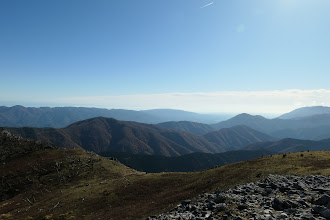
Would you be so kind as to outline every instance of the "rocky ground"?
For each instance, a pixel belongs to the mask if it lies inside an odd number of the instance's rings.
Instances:
[[[173,210],[171,212],[157,216],[151,216],[149,219],[211,219],[233,219],[237,220],[244,219],[307,219],[311,220],[316,219],[330,219],[330,176],[321,176],[317,175],[299,176],[292,175],[288,176],[270,175],[254,183],[248,183],[244,185],[239,185],[232,189],[225,191],[217,191],[213,193],[200,195],[193,200],[185,200]]]

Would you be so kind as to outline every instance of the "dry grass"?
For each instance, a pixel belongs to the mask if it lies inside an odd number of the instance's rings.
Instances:
[[[182,200],[192,198],[201,193],[213,191],[217,189],[226,189],[235,185],[256,180],[268,174],[313,174],[330,175],[330,151],[311,152],[297,153],[287,154],[285,158],[281,155],[270,156],[220,167],[200,172],[186,173],[169,173],[147,174],[132,170],[116,162],[107,160],[95,155],[92,156],[92,162],[88,162],[92,154],[81,150],[62,150],[43,150],[0,166],[0,175],[11,179],[12,183],[29,175],[34,181],[28,185],[20,187],[20,191],[13,197],[5,201],[0,202],[0,219],[127,219],[142,219],[150,215],[157,214],[169,210]],[[54,166],[56,161],[62,161],[60,172],[64,175],[79,171],[77,176],[61,181]],[[41,174],[26,164],[36,162],[49,171]],[[81,164],[76,161],[76,166],[72,166],[72,158],[80,159]]]

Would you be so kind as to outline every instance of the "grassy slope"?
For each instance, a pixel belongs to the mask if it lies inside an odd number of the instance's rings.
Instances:
[[[259,175],[263,176],[269,174],[315,174],[330,175],[330,151],[296,153],[288,154],[285,158],[281,155],[270,156],[220,167],[205,171],[190,173],[170,173],[150,174],[134,171],[116,162],[107,160],[96,155],[80,150],[46,149],[22,157],[0,165],[0,176],[6,176],[6,181],[11,185],[19,180],[26,181],[26,175],[32,182],[26,187],[22,187],[16,196],[7,200],[0,202],[0,219],[115,219],[142,219],[147,216],[169,210],[182,200],[192,198],[200,193],[228,188],[238,184],[257,180]],[[59,171],[56,171],[56,162],[61,163]],[[45,168],[46,172],[40,169]]]

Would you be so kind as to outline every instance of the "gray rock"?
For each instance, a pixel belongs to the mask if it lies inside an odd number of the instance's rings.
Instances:
[[[218,194],[217,196],[216,194],[216,197],[214,201],[216,202],[214,203],[224,203],[226,201],[226,197],[222,194]]]
[[[306,186],[305,188],[305,185],[299,182],[297,182],[293,184],[293,187],[298,190],[305,190]]]
[[[324,195],[314,202],[314,204],[319,205],[327,205],[330,201],[330,196],[329,196],[325,194]]]
[[[290,208],[290,206],[287,202],[282,199],[278,198],[275,198],[272,203],[272,208],[273,208],[278,211],[284,211],[282,210],[286,209]]]
[[[321,213],[321,216],[327,219],[328,220],[330,219],[330,209],[327,209]]]
[[[289,216],[285,213],[281,213],[278,217],[280,218],[278,219],[287,219],[288,217]]]
[[[312,211],[315,213],[320,214],[327,209],[321,206],[315,205],[317,206],[313,206],[312,209]]]
[[[226,209],[226,204],[224,203],[220,204],[217,204],[215,208],[215,211],[218,212],[225,211]]]
[[[239,204],[237,208],[239,209],[237,210],[241,210],[239,211],[247,209],[249,207],[245,204]]]

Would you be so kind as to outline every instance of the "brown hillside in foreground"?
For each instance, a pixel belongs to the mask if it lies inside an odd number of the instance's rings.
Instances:
[[[34,150],[33,145],[19,142],[12,142],[7,140],[1,143],[0,150],[23,149],[23,151],[14,158],[8,157],[4,158],[0,166],[0,176],[4,177],[1,183],[0,219],[142,219],[147,216],[160,213],[171,209],[182,200],[192,198],[201,193],[213,191],[217,189],[226,189],[235,185],[256,180],[268,174],[313,174],[330,175],[330,151],[324,151],[287,154],[285,158],[281,155],[270,156],[220,167],[200,172],[188,173],[172,173],[148,174],[134,171],[114,161],[108,160],[83,150],[74,150],[43,148],[38,145]],[[13,145],[17,147],[9,148]]]

